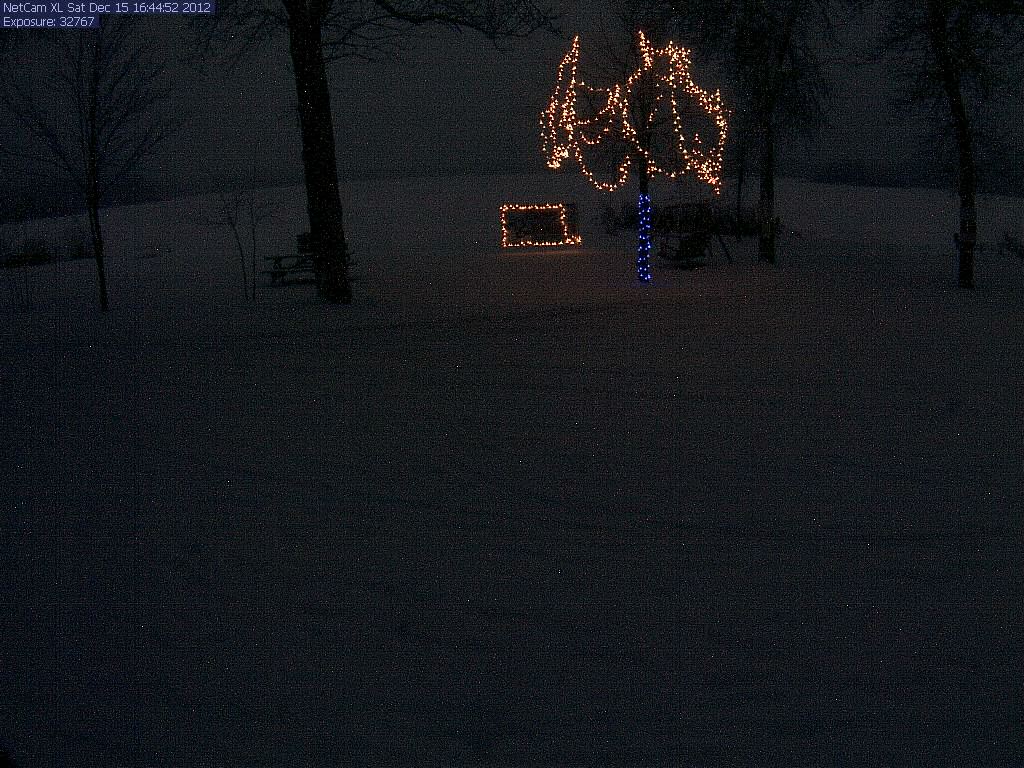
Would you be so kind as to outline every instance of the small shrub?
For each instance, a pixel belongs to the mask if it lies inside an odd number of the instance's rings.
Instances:
[[[51,258],[48,244],[43,238],[37,237],[28,237],[23,240],[19,252],[19,257],[24,264],[40,264],[49,262]]]
[[[56,237],[54,251],[54,258],[60,260],[75,260],[88,258],[92,256],[92,249],[88,238],[79,226],[69,225],[60,231]]]
[[[1010,232],[1004,232],[1003,239],[1000,245],[1000,251],[1005,254],[1015,257],[1024,261],[1024,242],[1020,235]]]

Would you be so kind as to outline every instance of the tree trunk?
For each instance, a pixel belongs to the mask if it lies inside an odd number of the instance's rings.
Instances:
[[[99,185],[99,80],[100,60],[102,53],[102,32],[98,32],[92,40],[89,48],[79,48],[80,55],[85,55],[87,51],[92,60],[89,68],[87,128],[85,147],[85,205],[89,218],[89,232],[92,238],[92,254],[96,261],[96,272],[99,282],[99,311],[104,312],[111,307],[106,295],[106,270],[103,266],[103,231],[99,224],[99,200],[101,196]]]
[[[349,256],[343,223],[343,214],[338,183],[335,142],[329,89],[323,52],[319,16],[301,2],[288,3],[288,22],[291,58],[294,70],[302,145],[302,152],[310,232],[314,247],[314,270],[320,295],[332,303],[348,303],[352,300],[348,269]]]
[[[958,158],[957,190],[960,201],[959,231],[954,237],[958,252],[958,280],[960,288],[969,289],[974,288],[974,265],[977,234],[977,207],[976,203],[977,175],[973,144],[973,133],[958,71],[949,48],[946,26],[947,20],[942,8],[934,1],[930,3],[930,38],[940,71],[950,111],[951,123],[956,141]]]
[[[762,144],[759,191],[759,220],[758,261],[773,264],[776,260],[775,247],[777,223],[775,217],[775,191],[774,184],[775,178],[774,135],[772,119],[769,117],[762,129]]]
[[[746,139],[742,139],[739,148],[739,153],[737,175],[736,202],[736,236],[739,240],[742,235],[743,207],[743,190],[745,178],[747,155]]]
[[[99,93],[98,73],[102,39],[98,36],[93,42],[92,52],[93,62],[90,74],[88,97],[88,130],[85,159],[86,180],[86,201],[94,256],[97,268],[101,311],[106,312],[109,308],[104,264],[103,239],[99,213],[101,194],[99,177],[100,163],[98,129]]]
[[[798,20],[806,10],[806,3],[795,1],[789,4],[785,22],[776,43],[775,56],[775,67],[770,75],[768,88],[759,104],[762,146],[759,191],[759,222],[758,261],[770,264],[776,263],[776,239],[778,224],[775,214],[775,142],[774,130],[775,112],[785,84],[786,60],[792,51],[793,38]]]
[[[91,192],[87,197],[87,206],[93,252],[97,268],[101,312],[105,312],[109,309],[104,262],[104,247],[99,215],[99,197]]]
[[[651,281],[650,264],[650,258],[652,247],[651,237],[652,217],[652,206],[649,191],[649,176],[645,158],[641,157],[638,173],[638,240],[636,266],[638,279],[645,283]]]
[[[973,151],[971,131],[961,97],[957,111],[962,112],[963,121],[956,120],[956,127],[958,150],[958,192],[960,200],[960,221],[959,232],[955,239],[958,250],[958,279],[960,288],[969,289],[974,288],[974,267],[977,232],[976,181],[976,169]]]
[[[251,243],[251,264],[252,270],[251,295],[251,299],[254,303],[256,299],[257,262],[256,213],[254,199],[250,197],[249,202],[249,216]],[[256,185],[253,185],[254,190]]]

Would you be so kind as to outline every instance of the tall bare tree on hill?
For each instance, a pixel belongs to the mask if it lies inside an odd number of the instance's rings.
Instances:
[[[1024,3],[1019,0],[918,0],[914,2],[861,2],[887,18],[882,43],[895,60],[895,67],[905,80],[904,105],[920,110],[931,117],[934,137],[954,147],[954,184],[959,200],[959,226],[954,238],[958,259],[958,281],[960,288],[973,288],[978,225],[977,194],[979,172],[978,153],[988,107],[1001,96],[1019,87],[1019,68],[1015,66],[1024,52]]]
[[[476,30],[492,40],[525,36],[552,23],[554,12],[532,0],[221,0],[216,16],[197,20],[196,26],[206,51],[235,56],[249,48],[285,37],[288,43],[297,96],[309,224],[317,255],[314,261],[319,293],[330,302],[350,303],[349,255],[338,183],[335,135],[327,66],[345,58],[378,59],[398,51],[416,29],[429,25]]]
[[[169,107],[174,95],[165,60],[151,53],[140,18],[129,16],[110,16],[95,30],[24,35],[9,56],[0,84],[0,104],[25,133],[25,140],[10,139],[0,144],[0,157],[17,172],[64,179],[82,194],[87,210],[93,254],[97,268],[100,310],[107,311],[109,304],[104,261],[104,239],[99,210],[108,191],[131,172],[179,124]],[[44,81],[47,87],[35,87]]]
[[[741,136],[744,164],[747,153],[755,154],[759,184],[758,212],[760,223],[758,260],[774,264],[776,257],[775,183],[778,142],[784,135],[806,130],[822,122],[829,104],[829,90],[822,63],[822,49],[832,35],[829,0],[723,0],[714,4],[696,0],[665,0],[673,7],[682,37],[700,49],[704,57],[717,60],[729,86],[725,90],[735,111],[733,120],[735,132]]]

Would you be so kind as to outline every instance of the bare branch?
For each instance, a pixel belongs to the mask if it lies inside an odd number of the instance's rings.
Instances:
[[[164,62],[151,56],[138,22],[132,17],[111,17],[95,33],[36,38],[19,49],[18,55],[31,56],[33,64],[47,66],[52,70],[51,91],[32,89],[17,77],[6,77],[0,85],[0,104],[29,137],[32,147],[18,148],[6,142],[0,145],[0,155],[23,169],[26,159],[60,173],[78,189],[86,190],[88,169],[93,165],[99,174],[96,181],[100,195],[133,170],[145,155],[178,124],[163,108],[173,97]]]

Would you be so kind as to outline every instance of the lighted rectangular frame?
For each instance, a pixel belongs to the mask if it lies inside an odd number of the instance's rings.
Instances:
[[[552,204],[505,204],[501,206],[502,248],[533,247],[548,247],[577,246],[582,244],[582,237],[577,233],[573,233],[570,225],[568,205],[560,203]],[[544,211],[558,211],[562,230],[562,239],[558,241],[543,241],[525,240],[511,241],[508,223],[508,214],[518,212],[542,212]]]

